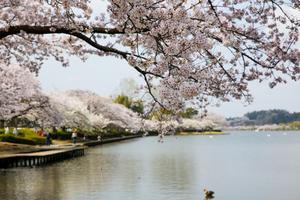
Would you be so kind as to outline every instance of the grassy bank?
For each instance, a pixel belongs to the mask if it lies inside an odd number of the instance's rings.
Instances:
[[[187,131],[181,131],[183,132],[179,132],[178,135],[224,135],[225,133],[221,131],[189,131],[185,132]]]
[[[18,135],[16,136],[11,133],[11,131],[9,134],[5,134],[4,135],[2,131],[0,135],[0,142],[7,142],[20,144],[37,145],[43,145],[46,143],[46,139],[43,137],[38,136],[34,131],[28,128],[18,129]]]
[[[12,134],[13,130],[13,128],[9,128],[9,134],[4,134],[4,129],[0,127],[0,142],[7,142],[20,144],[37,145],[44,145],[46,142],[46,138],[41,136],[41,133],[36,133],[33,129],[29,128],[24,128],[18,129],[18,135],[16,136]],[[100,135],[102,139],[107,139],[120,137],[127,136],[136,135],[132,133],[122,129],[112,128],[96,131],[86,131],[78,129],[77,131],[78,135],[78,141],[80,142],[85,135],[86,140],[97,140],[97,137]],[[55,140],[55,143],[70,143],[71,141],[72,132],[66,130],[66,129],[59,128],[52,131],[50,131],[51,139]]]

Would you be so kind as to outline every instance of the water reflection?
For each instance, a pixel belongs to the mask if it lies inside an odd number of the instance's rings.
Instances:
[[[178,200],[199,200],[205,198],[204,187],[216,192],[216,199],[228,200],[235,199],[251,200],[268,199],[286,199],[286,195],[291,200],[300,200],[300,194],[298,185],[300,162],[300,133],[269,133],[249,134],[241,133],[211,138],[204,136],[169,137],[165,138],[164,143],[158,143],[156,138],[146,138],[98,147],[89,150],[87,156],[73,159],[50,165],[46,167],[9,169],[0,171],[0,200],[7,200],[13,199],[20,200],[105,200],[131,200],[135,199],[152,200],[163,200],[167,199]]]

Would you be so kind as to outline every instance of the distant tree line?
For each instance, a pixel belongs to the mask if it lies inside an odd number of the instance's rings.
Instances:
[[[254,125],[277,124],[284,123],[288,123],[296,121],[300,121],[300,113],[298,112],[291,113],[285,110],[277,109],[270,109],[272,110],[267,110],[255,111],[246,113],[243,117],[228,118],[229,124],[232,126]]]

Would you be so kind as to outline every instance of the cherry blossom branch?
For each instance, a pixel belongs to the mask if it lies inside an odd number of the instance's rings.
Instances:
[[[58,34],[62,33],[67,34],[71,34],[72,32],[76,32],[81,30],[83,32],[89,32],[105,34],[111,34],[109,35],[116,34],[122,34],[126,33],[124,31],[120,31],[116,29],[112,28],[91,27],[83,26],[82,25],[80,29],[78,28],[59,27],[55,26],[40,26],[24,25],[21,25],[17,26],[11,26],[4,28],[0,28],[0,39],[2,39],[6,37],[11,35],[20,34],[22,31],[27,33],[28,34],[41,34],[39,35],[47,34],[54,34],[54,33]]]
[[[159,104],[162,108],[165,108],[165,106],[157,99],[153,93],[151,88],[152,88],[150,84],[146,75],[147,74],[143,74],[144,79],[146,83],[148,91],[151,96],[155,102]]]

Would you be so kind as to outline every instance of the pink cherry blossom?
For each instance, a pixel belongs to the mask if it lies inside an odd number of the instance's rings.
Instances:
[[[213,0],[194,1],[172,0],[107,0],[107,13],[96,13],[93,9],[89,0],[58,1],[50,0],[2,0],[0,4],[0,55],[2,62],[8,65],[17,64],[37,73],[44,61],[52,56],[64,66],[68,65],[68,54],[77,56],[84,60],[90,55],[106,56],[110,55],[127,60],[129,64],[141,74],[145,80],[148,92],[152,97],[154,101],[168,109],[175,109],[182,108],[187,103],[192,103],[204,108],[212,97],[224,101],[236,99],[252,100],[247,87],[250,80],[269,80],[271,88],[280,83],[285,83],[288,79],[299,80],[299,65],[300,61],[299,40],[300,11],[299,1],[291,0],[270,0],[266,1],[256,0],[225,0],[221,1]],[[97,5],[100,0],[93,0],[93,5]]]
[[[0,86],[0,120],[9,120],[16,117],[26,114],[29,110],[40,107],[43,107],[46,102],[47,102],[47,98],[42,94],[40,89],[39,84],[34,74],[29,71],[29,69],[14,65],[7,66],[6,64],[0,61],[0,75],[1,79]]]

